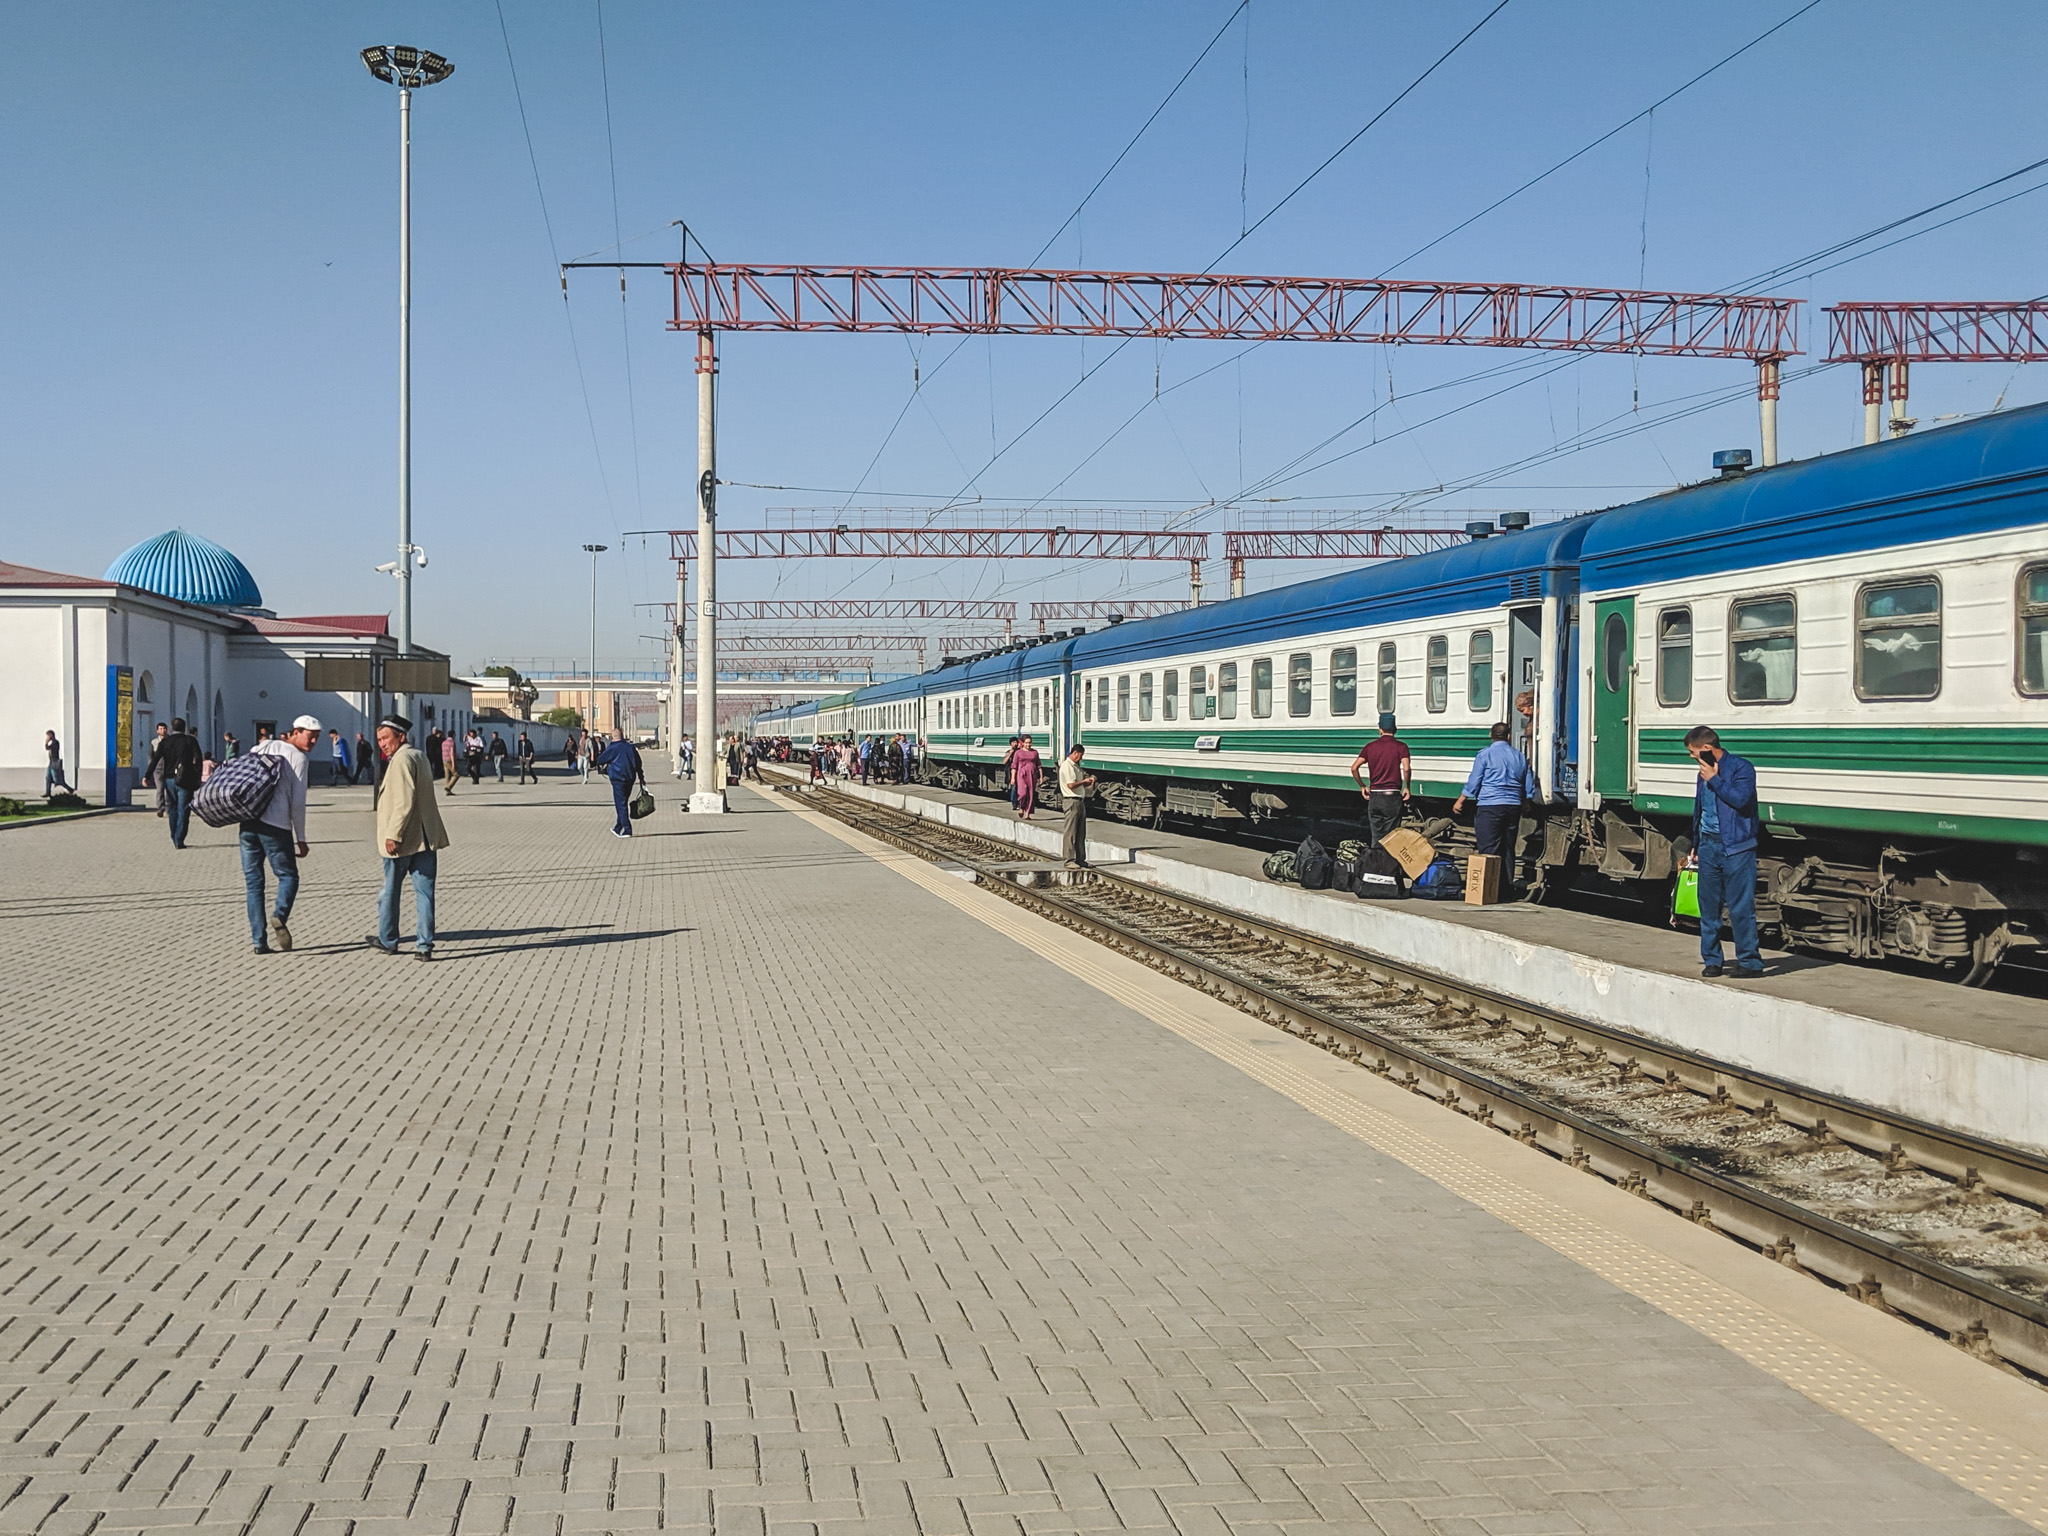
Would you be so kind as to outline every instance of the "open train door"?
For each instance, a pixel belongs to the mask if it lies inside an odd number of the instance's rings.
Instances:
[[[1593,789],[1602,797],[1626,798],[1632,793],[1634,736],[1632,717],[1634,670],[1634,598],[1602,600],[1595,605],[1593,645]]]

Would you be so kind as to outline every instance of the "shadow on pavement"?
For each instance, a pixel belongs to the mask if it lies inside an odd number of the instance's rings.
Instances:
[[[531,950],[639,941],[695,931],[691,928],[678,928],[610,933],[572,934],[562,938],[536,940],[532,942],[465,947],[454,953],[436,952],[437,961],[464,959],[473,957],[492,956]]]

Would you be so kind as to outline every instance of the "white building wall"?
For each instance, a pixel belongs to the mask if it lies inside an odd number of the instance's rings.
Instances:
[[[64,708],[60,651],[63,629],[60,609],[52,607],[0,607],[0,795],[41,794],[44,782],[43,732],[56,729],[63,745],[67,771],[75,781],[81,746],[69,734]]]

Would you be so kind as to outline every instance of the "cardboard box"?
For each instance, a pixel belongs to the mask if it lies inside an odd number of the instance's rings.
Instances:
[[[1407,828],[1396,828],[1381,839],[1380,844],[1401,866],[1408,879],[1413,880],[1427,869],[1437,854],[1432,844],[1418,832]]]
[[[1475,854],[1468,860],[1465,902],[1475,906],[1498,903],[1501,881],[1501,860],[1497,855]]]

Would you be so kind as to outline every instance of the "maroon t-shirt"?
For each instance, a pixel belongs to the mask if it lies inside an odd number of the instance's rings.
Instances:
[[[1381,736],[1364,746],[1360,755],[1366,766],[1370,791],[1376,793],[1399,792],[1402,787],[1402,765],[1410,756],[1409,748],[1395,737]]]

